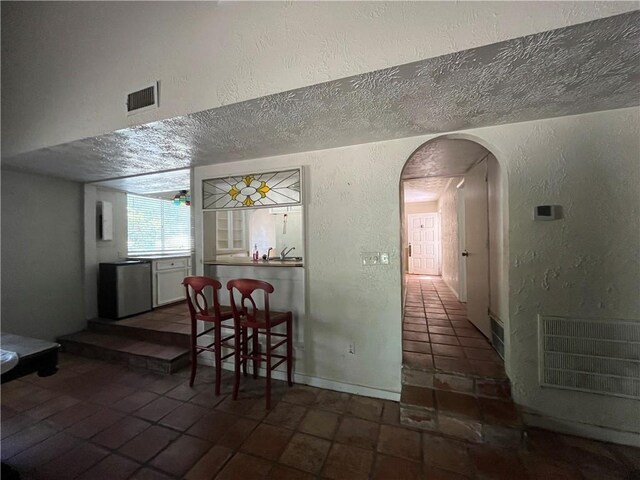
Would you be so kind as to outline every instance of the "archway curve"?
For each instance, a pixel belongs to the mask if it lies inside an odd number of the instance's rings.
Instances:
[[[498,204],[500,223],[499,237],[501,244],[499,249],[494,249],[492,254],[501,256],[498,262],[499,270],[494,269],[493,273],[498,279],[499,298],[502,303],[501,318],[505,327],[505,340],[508,340],[508,281],[509,275],[508,268],[509,264],[508,233],[509,229],[508,206],[508,171],[502,153],[491,143],[479,136],[461,132],[438,135],[420,144],[408,157],[403,166],[400,174],[399,185],[401,240],[401,260],[402,296],[403,316],[405,309],[405,277],[408,258],[406,254],[407,242],[407,217],[405,211],[404,184],[407,179],[454,177],[463,177],[466,172],[462,171],[447,172],[446,165],[442,165],[443,159],[428,155],[419,157],[431,147],[438,144],[446,149],[448,141],[465,141],[466,145],[475,147],[478,152],[484,152],[483,159],[490,155],[494,158],[499,172],[498,195]],[[412,168],[416,161],[429,163],[432,167],[440,162],[439,168],[426,168],[426,174],[421,177],[411,173]],[[476,163],[482,160],[476,157],[468,166],[467,171]],[[508,348],[505,344],[505,354],[508,354]]]

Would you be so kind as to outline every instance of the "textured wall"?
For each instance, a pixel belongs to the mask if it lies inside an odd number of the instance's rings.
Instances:
[[[224,2],[157,2],[151,10],[146,2],[6,2],[2,9],[2,118],[3,156],[100,134],[130,126],[193,112],[432,57],[625,12],[638,8],[635,2],[287,2]],[[127,93],[161,79],[161,109],[127,118],[123,110]]]
[[[516,401],[530,410],[546,416],[640,433],[636,401],[590,394],[539,388],[537,378],[537,346],[536,319],[538,314],[617,318],[640,318],[638,247],[640,243],[640,180],[639,159],[640,109],[636,108],[472,130],[460,136],[478,140],[496,155],[508,180],[509,248],[508,276],[511,285],[501,285],[509,294],[509,316],[503,319],[510,327],[509,369]],[[413,150],[432,137],[423,136],[394,141],[241,162],[195,169],[196,180],[220,174],[302,165],[306,167],[308,214],[307,292],[309,317],[305,323],[305,363],[311,367],[308,374],[357,385],[399,391],[401,350],[400,327],[399,205],[398,191],[401,168]],[[566,218],[555,222],[533,222],[531,211],[536,204],[563,204]],[[392,265],[366,268],[359,265],[360,251],[390,251]],[[356,342],[357,356],[345,354],[349,341]]]
[[[442,278],[453,291],[458,295],[459,293],[459,265],[458,242],[458,224],[456,200],[457,189],[456,186],[463,177],[451,179],[447,186],[438,203],[438,207],[441,214],[442,263]]]
[[[203,178],[303,165],[306,190],[307,253],[305,261],[308,291],[307,306],[308,318],[303,322],[305,347],[302,351],[305,359],[296,365],[306,365],[306,370],[297,372],[331,380],[399,393],[401,361],[399,231],[400,227],[398,192],[401,167],[415,147],[414,141],[380,143],[198,168],[194,170],[196,184]],[[369,251],[385,251],[390,253],[391,264],[386,266],[362,267],[359,253]],[[200,262],[201,220],[196,215],[196,263]],[[199,189],[194,189],[194,203],[197,207],[201,199]],[[347,354],[349,343],[356,343],[356,355]]]
[[[52,341],[59,336],[81,330],[85,325],[84,318],[82,252],[82,186],[77,183],[3,170],[2,175],[2,245],[1,249],[2,271],[2,330],[9,333],[25,335]]]
[[[564,419],[610,427],[625,431],[640,432],[640,419],[637,401],[582,393],[541,388],[537,386],[537,315],[542,314],[606,319],[623,318],[640,319],[640,259],[637,254],[640,240],[640,109],[633,108],[478,130],[477,134],[495,147],[494,152],[500,161],[504,159],[508,167],[509,197],[509,320],[511,336],[509,371],[514,387],[514,397],[533,412]],[[533,222],[533,206],[541,204],[560,204],[564,211],[564,220],[550,222]]]

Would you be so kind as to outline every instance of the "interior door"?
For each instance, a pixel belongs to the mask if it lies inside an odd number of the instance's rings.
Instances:
[[[409,214],[409,273],[431,275],[440,275],[440,244],[439,219],[437,213],[430,213],[426,214]]]
[[[464,190],[465,218],[464,222],[466,247],[461,261],[466,262],[467,314],[469,319],[486,337],[490,338],[490,321],[488,313],[489,303],[489,263],[488,206],[487,173],[487,164],[485,160],[472,168],[464,177]]]

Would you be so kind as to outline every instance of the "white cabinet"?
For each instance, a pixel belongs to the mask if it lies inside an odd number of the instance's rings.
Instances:
[[[225,252],[246,251],[246,237],[245,212],[241,211],[219,211],[216,215],[216,252]]]
[[[190,274],[191,261],[190,257],[182,257],[168,259],[154,260],[152,268],[153,272],[153,307],[159,306],[180,301],[185,299],[185,290],[182,284],[183,279]]]

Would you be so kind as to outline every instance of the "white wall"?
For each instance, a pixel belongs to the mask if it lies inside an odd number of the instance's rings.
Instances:
[[[78,183],[2,169],[2,243],[1,247],[2,281],[2,331],[49,340],[53,340],[62,335],[82,330],[86,324],[84,320],[82,253],[82,232],[83,228],[82,207],[82,186]]]
[[[506,358],[515,400],[529,411],[572,422],[602,426],[621,431],[640,432],[636,401],[577,392],[540,388],[537,378],[537,345],[536,320],[538,313],[606,318],[640,318],[640,298],[637,291],[640,279],[637,251],[640,240],[640,174],[639,163],[640,108],[604,112],[471,130],[456,135],[478,141],[496,154],[508,182],[509,252],[508,272],[503,272],[504,290],[509,292],[509,316],[503,320],[510,325],[510,345]],[[400,269],[398,256],[400,207],[398,197],[401,168],[414,150],[433,136],[420,137],[194,169],[196,183],[204,177],[302,165],[306,167],[308,212],[307,292],[309,309],[305,323],[306,363],[309,375],[386,390],[400,391],[401,330]],[[554,222],[533,222],[531,209],[538,204],[559,204],[564,206],[565,219]],[[363,251],[390,251],[390,266],[360,267],[359,253]],[[345,354],[347,343],[355,341],[358,353],[352,356]],[[196,187],[195,208],[200,204],[199,191]]]
[[[296,351],[305,357],[296,363],[298,373],[327,380],[368,387],[389,392],[399,392],[401,361],[399,234],[400,225],[398,195],[401,158],[408,159],[415,141],[382,143],[195,168],[194,175],[196,183],[205,178],[279,168],[304,167],[307,234],[306,262],[307,318],[298,323],[304,327],[304,349]],[[363,268],[360,259],[361,252],[382,251],[390,253],[391,265]],[[201,269],[201,219],[196,214],[196,262]],[[194,206],[201,208],[201,189],[194,188]],[[356,343],[356,355],[347,354],[349,343]],[[384,165],[392,167],[390,173]]]
[[[505,161],[508,170],[509,220],[509,323],[511,327],[508,369],[514,388],[514,398],[532,412],[575,422],[605,426],[621,431],[640,432],[640,418],[637,401],[539,387],[537,379],[537,343],[536,320],[538,314],[610,319],[619,318],[640,319],[640,260],[637,252],[640,245],[640,109],[631,108],[613,111],[510,125],[476,131],[492,148],[499,161]],[[553,222],[536,222],[532,220],[534,205],[558,204],[563,206],[565,219]]]
[[[102,188],[98,188],[96,194],[96,201],[107,201],[112,204],[113,212],[113,240],[101,240],[94,236],[97,248],[97,259],[98,263],[105,262],[112,262],[121,259],[126,258],[128,245],[127,197],[125,193],[119,191]]]
[[[407,216],[411,214],[428,213],[438,213],[438,201],[430,201],[428,202],[405,202],[404,211]],[[408,222],[408,217],[404,220]]]
[[[508,263],[508,245],[503,241],[508,235],[508,225],[504,217],[502,209],[506,187],[506,178],[494,155],[488,155],[487,160],[488,200],[489,244],[489,255],[490,309],[493,315],[501,320],[508,317],[508,291],[499,287],[505,284],[505,270]]]
[[[207,109],[261,96],[450,53],[637,9],[635,2],[222,2],[7,2],[2,4],[2,150],[4,156],[105,133],[129,126]],[[125,111],[126,94],[157,80],[161,80],[160,109],[127,118]]]
[[[125,193],[118,191],[104,188],[100,188],[87,184],[84,188],[84,277],[85,319],[97,318],[98,313],[97,301],[98,293],[98,281],[99,263],[116,261],[127,257],[127,243],[128,239],[127,222],[127,201]],[[97,220],[97,201],[107,201],[112,204],[113,214],[113,240],[102,240],[98,239]]]
[[[438,208],[441,218],[442,271],[442,278],[457,297],[459,295],[459,270],[458,227],[457,206],[456,197],[457,191],[456,187],[462,179],[462,177],[451,178],[438,202]]]

